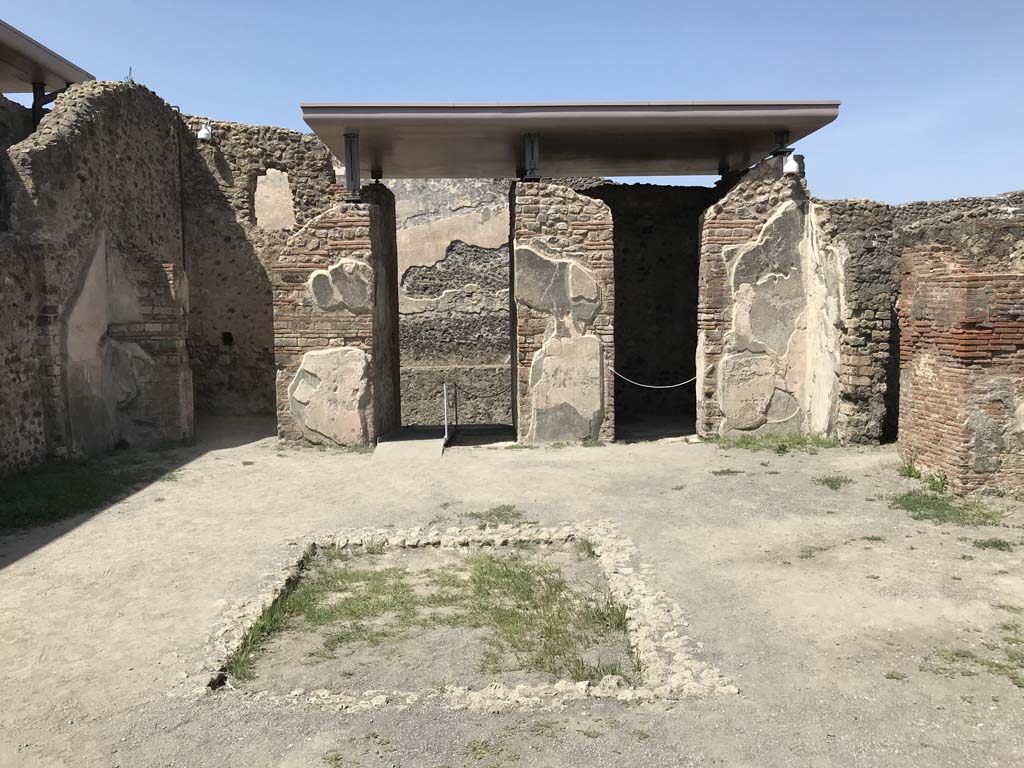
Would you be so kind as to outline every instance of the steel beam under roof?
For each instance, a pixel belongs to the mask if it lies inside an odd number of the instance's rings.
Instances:
[[[45,90],[50,92],[57,91],[72,83],[96,79],[92,75],[13,27],[0,20],[0,93],[33,93],[33,84],[43,84]]]
[[[780,140],[794,143],[837,118],[839,101],[771,101],[763,102],[681,102],[521,104],[302,104],[304,120],[338,157],[344,156],[344,135],[359,135],[360,166],[390,178],[501,178],[521,175],[525,170],[525,135],[536,134],[539,147],[539,172],[546,176],[640,176],[714,174],[747,168],[779,147]]]

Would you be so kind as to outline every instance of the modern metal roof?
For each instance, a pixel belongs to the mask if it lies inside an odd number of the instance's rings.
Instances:
[[[524,135],[537,134],[539,145],[539,171],[545,176],[641,176],[711,174],[746,168],[778,149],[780,132],[788,132],[788,143],[796,142],[837,118],[840,101],[737,101],[729,102],[551,103],[487,104],[358,104],[312,103],[302,105],[303,119],[339,158],[344,156],[344,134],[359,134],[360,164],[364,172],[379,169],[387,178],[510,178],[524,167]]]
[[[0,20],[0,93],[32,93],[34,83],[45,83],[47,91],[57,91],[71,83],[95,79],[93,75],[77,66],[13,27]]]

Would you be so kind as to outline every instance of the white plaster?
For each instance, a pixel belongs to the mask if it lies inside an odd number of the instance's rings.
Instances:
[[[293,228],[296,223],[293,199],[287,173],[276,169],[268,169],[266,174],[257,178],[254,196],[254,210],[257,226],[269,230],[287,230]]]

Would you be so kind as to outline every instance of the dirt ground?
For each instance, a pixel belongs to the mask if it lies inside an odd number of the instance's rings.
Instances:
[[[939,663],[935,651],[988,651],[1012,622],[1024,622],[1024,531],[1019,527],[964,528],[916,521],[888,505],[890,496],[921,484],[899,476],[894,448],[847,448],[778,455],[675,442],[528,450],[475,447],[391,463],[372,456],[283,447],[252,423],[218,424],[194,448],[180,449],[180,471],[99,512],[0,539],[0,766],[426,766],[901,766],[1011,766],[1024,762],[1024,689],[981,665]],[[703,645],[705,658],[736,683],[741,693],[638,705],[584,700],[561,711],[494,714],[447,710],[435,703],[354,713],[316,711],[224,690],[201,694],[207,642],[226,612],[254,593],[310,532],[357,526],[413,525],[509,503],[545,525],[612,517],[653,570],[650,579],[682,606],[689,620],[685,632]],[[973,541],[995,537],[1009,541],[1012,551],[976,547]],[[1010,526],[1024,525],[1023,506],[1005,502]],[[840,474],[853,481],[835,491],[814,480]]]

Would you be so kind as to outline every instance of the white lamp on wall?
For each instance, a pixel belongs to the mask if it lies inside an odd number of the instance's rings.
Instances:
[[[796,159],[794,154],[791,152],[786,155],[783,164],[783,174],[800,174],[800,167],[799,163]]]
[[[213,130],[209,123],[205,123],[198,131],[196,135],[198,140],[206,142],[212,141],[213,137]]]

